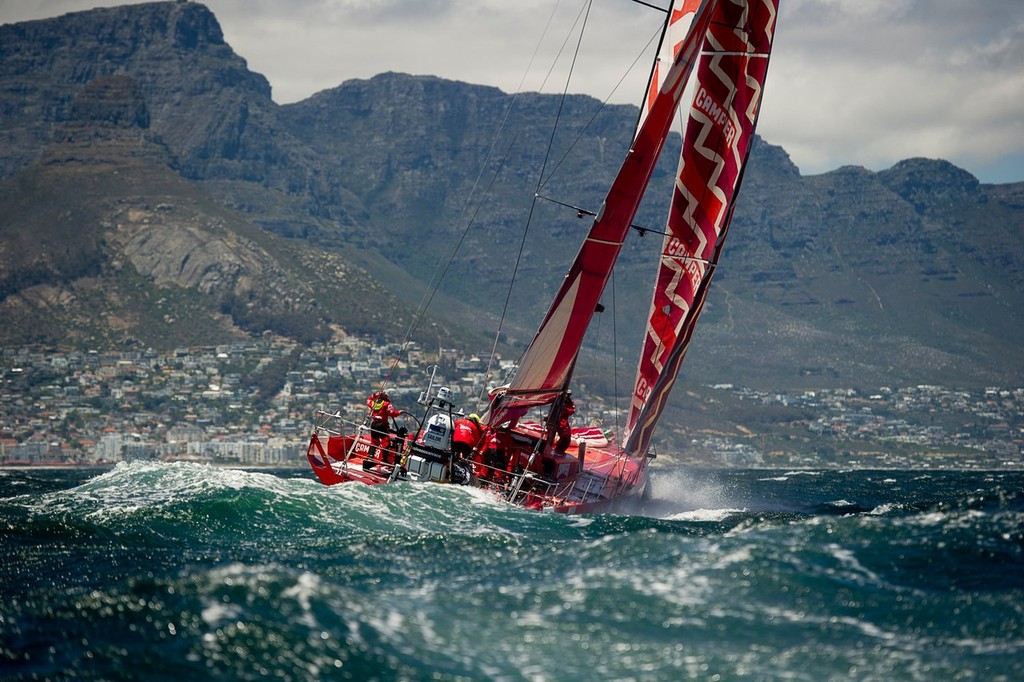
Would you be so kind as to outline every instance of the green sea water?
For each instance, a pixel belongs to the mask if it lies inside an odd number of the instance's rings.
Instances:
[[[956,472],[703,470],[656,472],[653,499],[638,516],[565,516],[513,509],[479,491],[442,485],[322,486],[305,472],[254,472],[185,464],[135,463],[104,471],[0,470],[0,679],[185,680],[552,680],[1024,680],[1024,472]]]

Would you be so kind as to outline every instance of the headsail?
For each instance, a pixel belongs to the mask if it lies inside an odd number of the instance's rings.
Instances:
[[[700,0],[674,0],[673,4],[669,11],[665,28],[651,74],[645,99],[641,107],[640,117],[637,126],[637,131],[641,128],[663,84],[668,71],[667,66],[672,64],[674,59],[687,37],[700,4]]]
[[[586,332],[647,186],[703,42],[716,0],[701,0],[695,14],[690,31],[674,58],[621,167],[580,249],[508,388],[492,407],[488,422],[495,424],[506,421],[510,415],[533,406],[551,403],[566,384]]]
[[[684,141],[644,343],[626,425],[625,450],[634,453],[645,453],[674,383],[707,294],[735,206],[735,201],[755,130],[773,38],[778,0],[722,0],[718,5],[708,31],[697,75],[695,93],[684,135]]]

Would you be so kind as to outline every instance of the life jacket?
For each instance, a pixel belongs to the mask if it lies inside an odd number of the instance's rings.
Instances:
[[[454,427],[453,442],[468,444],[471,447],[476,447],[480,441],[483,434],[479,424],[471,419],[460,419],[455,422]]]
[[[367,404],[371,411],[371,420],[375,422],[386,422],[391,417],[397,416],[402,413],[393,407],[389,400],[382,398],[375,394],[368,398]]]

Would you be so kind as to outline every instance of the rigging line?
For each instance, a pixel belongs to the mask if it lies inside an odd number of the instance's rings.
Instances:
[[[613,368],[613,401],[615,420],[615,433],[621,435],[620,418],[620,413],[619,406],[621,397],[619,393],[618,384],[619,367],[617,345],[617,294],[615,269],[613,269],[611,274],[612,298],[612,348],[613,352],[612,356]]]
[[[514,104],[523,90],[527,76],[531,71],[546,37],[552,25],[561,2],[555,2],[539,39],[536,44],[532,55],[522,75],[515,94],[506,112],[492,148],[497,144],[498,136],[504,128],[510,117]],[[508,288],[505,302],[494,337],[491,351],[484,374],[485,380],[481,390],[486,393],[487,378],[491,375],[495,356],[506,317],[512,288],[515,280],[515,273],[518,269],[518,258],[517,264]],[[478,401],[484,404],[483,395],[479,395]],[[511,151],[511,145],[504,158],[507,159]],[[523,248],[521,244],[519,258],[521,258]],[[527,231],[530,225],[527,221]],[[546,75],[544,82],[548,79]],[[492,181],[492,186],[496,177]]]
[[[577,217],[581,218],[585,215],[596,217],[596,213],[592,211],[542,195],[536,195],[535,198],[550,202],[556,205],[571,209],[577,212]],[[642,238],[649,233],[658,235],[664,237],[677,237],[673,233],[631,223],[630,228],[637,232]],[[711,265],[710,260],[693,256],[677,256],[685,260],[698,262]]]
[[[506,292],[506,297],[504,302],[500,319],[502,326],[506,317],[513,289],[521,263],[529,230],[536,208],[536,197],[531,205],[526,224],[517,254],[509,286]],[[520,364],[526,351],[525,347],[517,359],[516,366]],[[500,330],[495,339],[495,347],[497,346]]]
[[[577,135],[569,145],[548,176],[538,186],[538,190],[542,189],[552,179],[600,114],[608,105],[611,99],[622,85],[658,36],[660,28],[648,41],[643,48],[639,51],[631,64],[625,70],[618,81],[588,121],[579,131]],[[646,3],[639,2],[638,4],[646,5]]]
[[[560,56],[577,25],[583,23],[560,100],[538,177],[537,188],[538,192],[542,184],[545,170],[549,161],[554,138],[567,97],[568,88],[579,52],[593,0],[585,0],[559,51]],[[535,213],[537,205],[537,194],[535,193],[526,222],[519,248],[510,283],[502,311],[501,319],[503,324],[507,312],[512,292],[521,263],[526,241]],[[557,56],[544,79],[545,84],[553,71],[555,63],[558,61]],[[518,356],[516,365],[520,364],[529,346]]]
[[[552,25],[560,4],[560,0],[552,8],[540,38],[534,48],[534,53],[531,54],[529,60],[517,87],[516,91],[505,112],[505,115],[499,128],[495,135],[495,140],[487,154],[484,164],[470,194],[471,197],[478,185],[479,178],[482,176],[485,165],[492,155],[500,137],[502,132],[512,115],[512,111],[517,100],[522,92],[523,86],[526,81],[526,77],[532,69],[546,37]],[[487,366],[484,372],[484,377],[488,377],[494,366],[494,359],[505,323],[505,319],[508,312],[508,306],[512,291],[512,287],[515,282],[515,273],[518,269],[519,260],[522,256],[523,246],[520,244],[519,255],[516,261],[516,266],[506,295],[506,299],[498,325],[498,329],[495,334],[495,339],[490,355],[487,359]],[[493,187],[502,168],[512,152],[512,148],[518,135],[515,136],[510,144],[501,163],[487,186],[487,190],[484,194],[485,198],[489,193],[490,187]],[[483,204],[483,199],[482,197],[476,211],[473,215],[473,219],[466,228],[466,232],[474,222]],[[439,287],[444,275],[443,271],[435,287]],[[458,246],[450,259],[449,264],[455,259],[455,255],[458,250]],[[546,83],[551,74],[551,69],[548,73],[543,82]],[[465,211],[469,205],[469,200],[467,200],[466,207],[461,215],[465,215]],[[465,238],[465,232],[463,232],[463,239],[459,241],[460,246]],[[526,225],[526,230],[530,229],[528,219]],[[525,244],[525,232],[522,239]],[[447,270],[447,264],[444,268],[445,273]],[[580,20],[578,14],[577,24]],[[564,41],[561,48],[564,49]],[[486,389],[484,384],[482,391]],[[529,213],[532,215],[532,208]],[[482,394],[479,399],[482,401]],[[566,43],[568,39],[566,36]]]
[[[564,53],[567,45],[571,37],[582,19],[586,22],[583,18],[589,11],[589,6],[593,0],[585,0],[572,25],[567,32],[558,51],[542,81],[540,87],[536,90],[542,93],[548,81],[552,76],[559,60]],[[558,4],[561,4],[556,2],[556,9]],[[581,29],[581,39],[583,30]]]
[[[423,319],[430,304],[439,290],[440,285],[454,261],[457,253],[475,222],[483,206],[482,200],[478,205],[458,240],[448,260],[444,265],[437,280],[437,284],[429,291],[429,295],[421,310],[410,329],[414,330]],[[483,196],[487,196],[493,186],[510,155],[517,138],[513,138],[493,175]],[[410,343],[411,332],[407,337],[401,351],[390,369],[385,383],[390,379],[400,359],[405,353]]]
[[[566,78],[548,143],[538,177],[536,190],[538,193],[545,183],[545,173],[553,148],[555,135],[558,129],[562,114],[568,95],[568,90],[579,54],[593,2],[593,0],[585,0],[574,24],[567,35],[562,47],[564,49],[570,35],[582,19],[582,24]],[[557,59],[552,62],[552,70]]]
[[[447,271],[468,231],[474,224],[484,201],[511,152],[511,147],[518,135],[516,135],[490,182],[462,236],[442,272],[443,255],[439,256],[437,265],[417,310],[406,332],[401,349],[396,355],[387,375],[382,384],[381,389],[389,382],[401,359],[405,356],[410,345],[412,336],[425,316],[434,295],[440,286]],[[550,29],[560,3],[556,1],[519,83],[506,109],[476,178],[459,215],[459,223],[466,214],[483,177],[484,173],[510,117],[516,103],[523,89],[527,76],[530,72],[546,36]],[[490,372],[492,359],[488,363],[486,374]]]
[[[582,6],[573,25],[567,33],[558,54],[561,55],[570,37],[583,16],[583,23],[572,64],[559,107],[559,111],[551,135],[538,181],[537,188],[538,190],[545,185],[544,172],[549,160],[554,136],[565,100],[571,76],[580,47],[592,4],[592,0],[587,0]],[[491,353],[485,373],[485,377],[489,376],[493,367],[493,361],[506,317],[512,290],[517,276],[530,226],[535,212],[537,195],[535,194],[520,245],[509,288],[508,288],[499,323],[499,327],[495,335]],[[652,41],[653,37],[641,51],[623,74],[619,81],[588,123],[584,127],[556,165],[549,178],[551,178],[557,170],[599,113],[604,109],[610,99],[625,80],[627,75],[635,66]],[[558,59],[556,55],[556,57],[542,82],[541,91],[550,78]],[[544,35],[546,35],[560,3],[556,2],[544,31]],[[668,10],[659,8],[639,0],[631,0],[636,3],[661,10],[667,14]],[[525,353],[525,349],[519,357],[520,362]],[[525,80],[520,82],[520,88]],[[482,390],[486,390],[486,383]],[[535,50],[534,58],[538,52]]]
[[[632,0],[633,4],[637,4],[668,14],[671,8],[665,8],[646,2],[642,0]]]
[[[511,152],[518,137],[516,134],[494,172],[486,189],[481,197],[471,218],[459,238],[446,263],[441,255],[418,308],[408,328],[401,348],[394,360],[383,383],[388,383],[402,358],[406,355],[412,337],[426,313],[447,272],[455,258],[470,229],[476,224],[476,220],[483,206],[484,200],[489,194]],[[511,112],[520,93],[516,92],[506,108],[504,115],[476,178],[458,218],[458,222],[462,221],[472,202],[472,198],[478,189],[486,168],[492,157],[501,135],[511,115]]]
[[[527,76],[530,72],[553,21],[560,3],[556,2],[542,32],[541,36],[534,48],[533,53],[521,77],[516,90],[506,108],[501,122],[495,134],[492,144],[489,149],[473,187],[470,192],[469,198],[474,194],[478,187],[487,164],[490,160],[504,130],[511,116],[512,112],[519,97],[522,93]],[[512,144],[496,170],[494,175],[500,174],[500,169],[510,153]],[[470,201],[468,197],[460,217],[464,215],[469,205]],[[491,188],[494,182],[493,178],[487,189]],[[513,138],[513,145],[518,135]],[[474,216],[480,213],[478,209]],[[487,197],[487,192],[483,195]]]
[[[492,144],[489,149],[473,187],[470,192],[470,198],[478,187],[487,163],[489,162],[498,143],[502,132],[505,128],[510,118],[515,105],[519,97],[522,93],[527,76],[530,72],[555,16],[559,3],[556,2],[542,32],[541,36],[536,45],[527,66],[522,75],[515,92],[505,111],[494,137]],[[460,217],[464,215],[470,202],[468,197]],[[510,149],[506,153],[502,163],[509,157]],[[500,172],[501,164],[495,172],[495,176]],[[493,186],[493,178],[487,189]],[[513,138],[513,145],[518,135]],[[483,194],[486,198],[488,192]]]

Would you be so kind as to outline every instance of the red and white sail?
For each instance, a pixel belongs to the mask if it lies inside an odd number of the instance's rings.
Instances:
[[[695,93],[684,133],[684,140],[646,332],[625,429],[625,450],[640,454],[645,453],[678,373],[704,302],[735,206],[735,201],[754,134],[774,33],[778,0],[722,0],[717,4],[706,38],[694,88]]]
[[[697,11],[700,6],[700,0],[675,0],[670,10],[651,74],[645,99],[641,107],[640,117],[637,126],[638,131],[646,118],[663,84],[668,71],[668,66],[672,64],[688,35]]]
[[[636,213],[670,129],[686,85],[694,69],[717,0],[700,0],[692,19],[690,31],[682,42],[647,109],[647,113],[637,132],[632,145],[581,247],[510,384],[492,406],[488,421],[497,424],[507,421],[531,406],[549,404],[566,386],[582,342]]]

